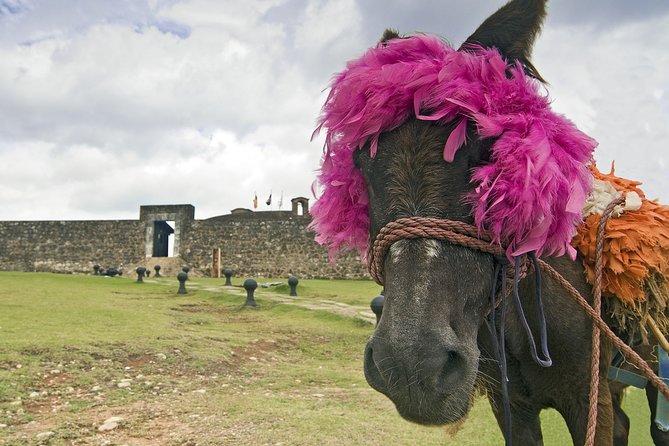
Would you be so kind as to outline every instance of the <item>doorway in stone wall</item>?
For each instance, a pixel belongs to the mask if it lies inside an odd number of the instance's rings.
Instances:
[[[291,199],[292,205],[292,214],[299,216],[304,216],[308,215],[308,199],[303,197],[299,197]]]
[[[154,221],[153,242],[153,257],[172,257],[174,250],[174,233],[175,221]]]

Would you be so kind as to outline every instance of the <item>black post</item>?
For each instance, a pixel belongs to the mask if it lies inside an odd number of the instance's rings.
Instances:
[[[155,273],[154,277],[163,277],[160,274],[161,265],[157,264],[154,267]]]
[[[376,317],[376,325],[378,326],[379,323],[381,318],[384,304],[384,296],[385,295],[381,294],[372,299],[370,306],[372,311],[375,313]]]
[[[257,305],[254,299],[254,290],[258,287],[257,281],[251,278],[249,278],[244,281],[243,286],[247,293],[247,298],[245,304],[247,306],[256,307]]]
[[[234,271],[231,269],[227,268],[223,270],[223,273],[226,279],[225,286],[232,286],[231,279],[232,275],[233,277]]]
[[[288,280],[288,283],[290,287],[290,296],[297,296],[297,292],[296,289],[299,282],[298,278],[294,276],[290,276]]]
[[[137,268],[136,267],[137,279],[137,283],[143,283],[143,278],[147,269],[141,266]]]
[[[183,265],[182,270],[184,272],[187,274],[189,273],[190,269],[188,265]]]
[[[188,275],[186,272],[182,271],[177,274],[177,278],[179,282],[179,288],[177,292],[177,294],[187,294],[187,289],[186,291],[185,283],[188,279]]]
[[[100,269],[101,269],[100,265],[99,264],[95,264],[94,266],[93,264],[94,274],[95,275],[101,275]]]

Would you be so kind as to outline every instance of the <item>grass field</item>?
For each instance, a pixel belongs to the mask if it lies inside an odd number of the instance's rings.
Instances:
[[[332,281],[302,280],[298,288],[299,299],[288,299],[288,286],[257,288],[258,309],[244,308],[245,294],[238,288],[222,287],[223,280],[195,278],[188,282],[189,295],[176,295],[178,284],[174,278],[149,279],[142,285],[129,278],[0,272],[0,445],[455,445],[498,445],[504,442],[485,400],[479,400],[457,434],[443,428],[425,428],[401,420],[390,401],[366,385],[362,369],[362,349],[374,326],[359,317],[343,316],[339,309],[366,308],[380,288],[370,281]],[[642,392],[630,391],[624,407],[632,419],[631,445],[651,444],[648,434],[648,412]],[[555,411],[545,411],[542,416],[546,446],[571,444],[565,425]],[[297,304],[308,304],[317,310],[303,308]],[[115,423],[104,424],[112,417],[118,417]]]

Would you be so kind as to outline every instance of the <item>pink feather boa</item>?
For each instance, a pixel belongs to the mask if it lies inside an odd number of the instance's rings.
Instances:
[[[495,138],[489,163],[474,169],[470,179],[477,187],[466,199],[470,202],[478,230],[487,232],[494,242],[507,247],[508,257],[534,251],[539,255],[576,255],[570,243],[577,225],[582,221],[581,210],[591,187],[591,174],[586,165],[591,160],[596,141],[579,131],[571,121],[551,110],[548,98],[538,93],[539,83],[525,74],[520,65],[508,65],[496,50],[479,48],[472,52],[458,52],[436,37],[418,35],[405,39],[395,39],[368,50],[361,58],[349,62],[346,69],[334,78],[315,133],[326,127],[326,147],[318,180],[324,191],[311,210],[317,242],[327,245],[332,258],[341,250],[357,249],[364,258],[369,240],[368,200],[365,181],[360,171],[354,167],[352,153],[370,141],[371,156],[375,155],[380,134],[395,129],[411,116],[441,124],[457,120],[457,125],[445,143],[444,160],[450,162],[465,141],[467,121],[474,121],[480,138]]]

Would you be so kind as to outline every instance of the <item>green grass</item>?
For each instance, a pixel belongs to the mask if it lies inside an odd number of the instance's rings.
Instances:
[[[61,275],[4,273],[1,279],[4,311],[0,315],[0,326],[4,335],[13,340],[14,347],[20,348],[31,345],[43,347],[72,344],[80,342],[88,344],[112,339],[119,343],[131,342],[146,333],[161,330],[170,322],[169,316],[161,312],[151,312],[150,308],[161,305],[170,292],[163,287],[155,288],[150,291],[127,279],[99,277],[78,277]]]
[[[208,445],[232,444],[337,445],[347,444],[496,445],[504,442],[485,400],[477,400],[469,417],[456,435],[443,428],[426,428],[402,421],[389,400],[366,385],[362,369],[362,350],[373,329],[371,324],[325,311],[314,311],[274,301],[273,295],[289,295],[287,285],[256,290],[257,309],[244,308],[243,290],[222,288],[222,279],[194,278],[188,282],[189,295],[176,295],[177,283],[174,278],[151,279],[142,285],[129,278],[0,272],[0,427],[0,445],[67,444],[115,444]],[[332,301],[365,307],[381,288],[369,281],[300,280],[298,294],[303,301]],[[632,420],[631,445],[650,444],[644,394],[631,390],[624,405]],[[542,420],[546,445],[571,444],[564,422],[554,411],[543,411]],[[123,416],[122,426],[106,434],[96,430],[109,416]],[[40,432],[54,432],[47,440],[36,438]],[[124,378],[132,380],[129,388],[117,387]]]
[[[326,300],[330,300],[351,305],[368,307],[372,298],[378,295],[383,288],[371,280],[338,280],[316,279],[299,279],[298,288],[298,296],[308,298],[312,297]],[[272,286],[266,290],[289,296],[290,289],[285,278],[257,278],[259,285],[277,282],[283,282],[277,286]],[[224,284],[224,279],[202,278],[198,277],[190,280],[190,284],[195,284],[199,287],[218,286]],[[245,278],[233,278],[231,281],[234,286],[241,286]]]

